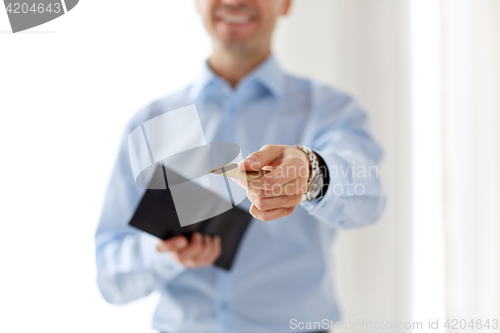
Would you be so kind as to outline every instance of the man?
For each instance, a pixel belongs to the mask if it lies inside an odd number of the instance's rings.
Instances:
[[[212,40],[213,49],[200,80],[179,92],[155,102],[137,114],[127,127],[110,183],[96,236],[96,245],[99,287],[105,299],[118,305],[160,291],[161,299],[154,317],[153,327],[163,332],[239,332],[252,333],[263,332],[326,331],[329,327],[325,324],[339,320],[340,313],[333,285],[333,261],[331,249],[337,230],[364,226],[377,220],[385,209],[386,198],[376,169],[382,152],[372,138],[367,116],[351,97],[319,83],[290,76],[282,71],[271,53],[271,37],[277,18],[288,13],[292,0],[196,0],[197,9]],[[240,205],[255,217],[247,229],[230,272],[212,265],[220,253],[220,238],[196,234],[189,240],[181,236],[161,241],[127,225],[144,192],[135,185],[128,156],[127,135],[140,124],[161,114],[191,104],[196,104],[207,142],[234,142],[240,146],[244,155],[250,154],[239,166],[248,170],[266,169],[272,172],[262,178],[246,183],[235,180],[247,189],[247,199]],[[283,172],[292,169],[306,172]],[[315,322],[323,325],[306,325]]]

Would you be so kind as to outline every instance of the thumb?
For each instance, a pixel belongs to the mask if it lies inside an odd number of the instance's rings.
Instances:
[[[256,171],[262,169],[262,167],[270,165],[274,163],[282,157],[283,151],[283,147],[276,145],[264,145],[260,150],[249,155],[242,161],[238,165],[240,170],[251,171]]]

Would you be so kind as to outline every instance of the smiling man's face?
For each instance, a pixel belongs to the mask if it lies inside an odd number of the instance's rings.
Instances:
[[[227,50],[231,51],[252,52],[269,45],[271,38],[277,19],[280,15],[286,15],[289,9],[291,0],[196,0],[197,10],[201,17],[204,25],[207,31],[215,43]]]

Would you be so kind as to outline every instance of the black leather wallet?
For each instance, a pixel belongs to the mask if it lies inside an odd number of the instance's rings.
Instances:
[[[249,213],[235,206],[229,210],[221,214],[197,223],[181,227],[174,203],[172,195],[165,177],[166,189],[147,189],[140,202],[129,224],[130,225],[164,240],[175,236],[182,235],[188,237],[188,241],[191,235],[195,232],[214,236],[217,235],[221,237],[221,254],[214,264],[215,265],[224,269],[230,270],[241,241],[252,217]],[[214,200],[224,200],[217,195],[196,184],[198,191],[204,191],[215,197]],[[163,165],[158,165],[155,174],[163,173],[162,169]],[[169,175],[173,172],[169,169]]]

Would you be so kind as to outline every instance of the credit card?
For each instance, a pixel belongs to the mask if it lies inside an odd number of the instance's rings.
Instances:
[[[239,169],[237,164],[233,163],[229,163],[227,164],[207,171],[207,173],[210,173],[233,178],[249,181],[256,179],[270,172],[270,171],[266,170],[254,171],[242,171]]]

